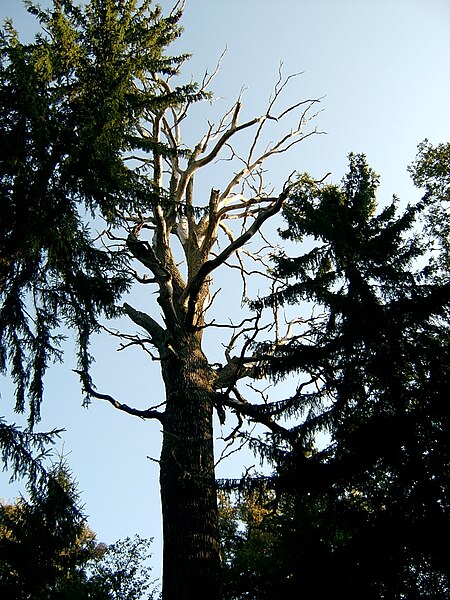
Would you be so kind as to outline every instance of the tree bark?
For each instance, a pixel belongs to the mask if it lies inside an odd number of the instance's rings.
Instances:
[[[168,353],[162,362],[162,370],[166,388],[167,403],[163,423],[163,441],[160,465],[160,479],[163,525],[163,600],[197,600],[202,597],[211,600],[219,600],[221,596],[220,585],[220,550],[218,530],[218,514],[214,467],[212,386],[213,374],[201,349],[199,335],[195,334],[184,334],[182,341],[178,340],[167,345]]]

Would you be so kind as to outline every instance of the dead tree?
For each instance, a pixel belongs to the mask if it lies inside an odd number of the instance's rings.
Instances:
[[[267,190],[264,174],[265,163],[274,156],[284,154],[318,131],[309,125],[319,100],[309,99],[278,109],[283,93],[291,78],[283,78],[280,68],[279,77],[264,114],[241,122],[242,98],[238,99],[216,124],[208,123],[205,133],[192,150],[183,145],[182,129],[189,116],[189,104],[183,104],[158,112],[148,112],[140,128],[142,140],[152,142],[153,151],[126,157],[136,168],[151,174],[153,189],[149,190],[149,205],[147,214],[122,214],[125,236],[116,230],[106,232],[115,245],[121,241],[131,256],[135,279],[156,295],[162,316],[161,320],[125,302],[123,311],[138,328],[138,332],[124,336],[131,343],[145,345],[150,342],[159,361],[165,386],[165,400],[162,405],[144,410],[133,408],[106,394],[99,393],[85,380],[86,391],[92,396],[109,401],[115,408],[145,419],[156,419],[162,424],[163,440],[160,461],[160,483],[163,518],[163,596],[165,600],[220,597],[220,562],[214,452],[213,410],[223,422],[227,408],[239,418],[249,417],[273,429],[279,427],[268,418],[256,413],[238,390],[238,381],[252,374],[256,364],[249,345],[264,327],[257,314],[237,318],[239,323],[207,318],[219,293],[235,298],[236,292],[211,285],[213,276],[227,268],[238,269],[246,293],[247,279],[253,275],[268,277],[263,255],[271,249],[263,238],[259,249],[254,243],[265,223],[279,213],[294,181],[289,176],[276,194]],[[231,331],[230,339],[225,345],[225,363],[220,365],[207,358],[202,344],[205,332],[213,328]],[[207,199],[196,196],[195,178],[221,159],[223,171],[229,173],[227,183],[219,189],[214,183]],[[171,82],[156,76],[148,83],[171,95]],[[276,141],[267,144],[268,129],[279,133]],[[247,152],[238,149],[241,135],[247,140]],[[208,88],[215,73],[203,81],[202,91]],[[171,150],[168,154],[157,150],[163,145]]]

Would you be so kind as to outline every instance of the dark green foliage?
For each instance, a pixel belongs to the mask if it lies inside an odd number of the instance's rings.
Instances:
[[[21,499],[14,505],[0,504],[0,588],[6,598],[64,598],[63,590],[75,581],[90,558],[97,552],[93,534],[88,530],[78,505],[79,500],[66,465],[61,463],[53,469],[45,483],[39,487],[29,487],[30,500]]]
[[[399,499],[393,507],[391,502],[394,498],[384,495],[385,506],[377,508],[369,505],[357,490],[341,497],[334,487],[314,493],[304,493],[299,479],[281,498],[275,511],[269,512],[258,525],[240,515],[248,500],[240,498],[238,505],[240,514],[235,523],[240,527],[231,533],[231,526],[221,533],[226,549],[224,566],[225,598],[261,600],[312,597],[323,599],[334,597],[357,599],[448,598],[449,585],[445,551],[430,547],[433,541],[444,544],[448,530],[421,532],[414,525],[410,527],[407,517],[403,515]],[[440,554],[440,562],[429,558],[429,553]]]
[[[38,420],[43,391],[43,377],[50,362],[61,359],[62,326],[77,331],[79,368],[87,374],[91,360],[88,350],[90,334],[98,328],[99,316],[117,316],[116,302],[128,287],[127,258],[123,252],[109,253],[96,239],[95,228],[118,222],[123,210],[147,207],[156,192],[145,172],[129,168],[123,157],[146,144],[139,132],[141,119],[183,99],[197,99],[194,84],[181,87],[168,94],[157,85],[157,74],[175,73],[185,57],[170,58],[164,55],[164,48],[180,34],[178,11],[164,18],[159,8],[152,9],[150,1],[121,3],[114,0],[95,0],[79,8],[69,0],[55,0],[52,10],[42,11],[28,1],[28,9],[40,21],[42,31],[31,44],[22,44],[10,23],[0,36],[0,294],[0,369],[4,372],[9,369],[16,386],[16,411],[23,412],[28,401],[30,426]],[[90,214],[97,219],[88,227]],[[168,152],[161,146],[157,152]]]
[[[151,569],[148,564],[150,541],[137,536],[110,545],[98,544],[81,511],[79,496],[66,463],[62,462],[52,468],[45,481],[38,486],[29,486],[29,499],[21,498],[14,504],[0,503],[0,590],[3,599],[22,600],[26,598],[64,600],[135,600],[153,597],[153,591],[149,591],[154,583],[150,578]]]
[[[45,433],[41,433],[24,431],[15,425],[6,423],[4,419],[0,418],[0,440],[1,458],[4,470],[9,470],[11,474],[11,479],[23,477],[27,477],[29,485],[33,487],[40,484],[41,480],[46,477],[46,473],[43,461],[48,455],[48,449],[49,445],[55,442],[61,432],[60,430],[55,430]]]
[[[274,496],[267,489],[261,488],[256,491],[246,490],[235,499],[232,494],[222,492],[219,496],[220,530],[221,536],[224,583],[224,598],[255,598],[278,597],[274,592],[280,584],[280,568],[282,562],[277,545],[278,540],[270,507],[270,502]]]
[[[436,163],[424,162],[423,146],[414,171],[428,190],[422,201],[399,214],[394,201],[377,213],[375,197],[378,181],[362,155],[350,155],[350,170],[340,186],[318,184],[304,175],[284,212],[288,227],[281,235],[287,240],[309,242],[306,252],[295,257],[277,256],[275,272],[287,280],[284,289],[259,304],[314,304],[316,317],[305,321],[304,330],[288,344],[277,347],[273,361],[265,360],[265,371],[276,379],[295,372],[299,375],[298,391],[292,398],[262,407],[267,416],[297,416],[296,423],[275,436],[272,444],[261,445],[261,449],[277,466],[273,484],[281,501],[266,528],[272,536],[269,561],[277,560],[279,576],[255,596],[248,591],[241,598],[296,598],[302,593],[316,597],[377,598],[448,598],[450,574],[444,546],[450,524],[450,333],[449,328],[450,286],[444,264],[434,256],[435,241],[441,258],[447,239],[445,222],[440,230],[436,214],[447,210],[448,187],[446,166],[439,172]],[[321,451],[314,449],[317,433],[327,433],[329,442]],[[443,150],[427,149],[426,160],[446,155]],[[261,565],[261,578],[268,565]]]

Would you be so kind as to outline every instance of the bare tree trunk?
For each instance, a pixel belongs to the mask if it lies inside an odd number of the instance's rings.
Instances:
[[[169,345],[171,353],[163,362],[163,372],[166,388],[167,403],[164,417],[163,440],[160,468],[160,480],[163,522],[163,600],[197,600],[202,597],[211,600],[220,600],[220,564],[217,499],[215,486],[212,411],[212,372],[201,349],[199,339],[192,335],[184,339],[183,343]]]
[[[275,280],[264,271],[268,242],[263,236],[263,246],[244,249],[260,232],[265,222],[280,211],[294,184],[287,178],[280,195],[267,195],[263,165],[270,157],[282,154],[315,132],[303,133],[303,129],[312,117],[307,115],[318,100],[300,101],[276,113],[275,105],[291,76],[283,80],[281,71],[266,113],[240,124],[241,103],[240,98],[216,125],[210,123],[200,141],[188,153],[181,137],[181,126],[192,100],[170,106],[164,112],[145,110],[142,127],[138,127],[143,149],[152,141],[154,148],[149,147],[149,155],[135,157],[151,174],[149,201],[151,206],[146,214],[126,214],[126,249],[138,265],[131,273],[142,284],[156,284],[158,291],[157,302],[162,310],[162,322],[124,303],[124,311],[142,331],[135,335],[122,334],[128,345],[153,346],[161,365],[166,394],[164,410],[160,404],[142,410],[131,407],[106,394],[97,393],[86,376],[82,383],[92,397],[109,401],[115,408],[144,419],[157,419],[163,425],[163,444],[160,462],[160,481],[163,523],[163,600],[220,600],[220,554],[213,440],[213,404],[220,389],[220,404],[236,412],[239,427],[243,415],[259,421],[278,433],[283,429],[263,413],[255,411],[236,387],[237,380],[249,374],[256,361],[249,347],[261,330],[258,315],[235,324],[223,323],[206,323],[205,316],[220,288],[209,294],[212,277],[221,267],[237,268],[243,279],[242,300],[246,295],[246,277],[252,274],[262,275],[272,287]],[[212,188],[208,202],[194,195],[195,174],[221,158],[234,163],[227,183],[221,190]],[[225,351],[226,365],[212,369],[201,348],[202,331],[213,326],[230,327],[230,339]],[[147,93],[153,93],[153,84],[159,86],[163,94],[179,94],[167,82],[153,74],[142,84]],[[233,146],[235,136],[246,130],[253,130],[254,135],[247,152],[242,157]],[[286,132],[275,141],[265,141],[267,127],[287,118]],[[211,77],[205,77],[199,94],[205,93]],[[108,232],[113,245],[124,240]],[[177,262],[180,243],[185,260]],[[161,153],[160,143],[171,149],[171,153]]]

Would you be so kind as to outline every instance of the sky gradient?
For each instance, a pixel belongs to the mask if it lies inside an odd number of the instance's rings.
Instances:
[[[426,137],[434,144],[450,141],[450,1],[441,0],[281,0],[276,2],[265,0],[188,0],[182,22],[186,31],[174,46],[173,53],[188,52],[194,56],[184,67],[183,78],[200,81],[206,69],[211,72],[226,47],[221,70],[211,86],[217,101],[196,107],[192,121],[187,123],[187,142],[196,143],[207,129],[207,121],[230,107],[244,88],[243,103],[244,116],[251,117],[264,111],[282,62],[284,75],[303,72],[286,89],[286,104],[308,98],[322,98],[316,126],[327,134],[314,137],[297,146],[292,153],[268,164],[268,176],[277,190],[293,170],[308,171],[318,179],[331,171],[331,181],[338,182],[345,173],[349,151],[366,153],[370,165],[381,175],[380,202],[386,202],[396,193],[403,203],[416,200],[421,193],[413,187],[406,170],[414,158],[418,144]],[[75,366],[69,341],[66,364],[53,366],[48,375],[41,430],[64,426],[66,431],[57,450],[65,453],[75,475],[90,524],[100,540],[108,542],[136,533],[155,538],[155,568],[158,573],[161,539],[157,464],[147,457],[158,459],[160,442],[158,423],[144,422],[116,411],[99,400],[88,409],[81,408],[82,397],[76,376],[70,371]],[[117,353],[110,341],[100,337],[92,347],[97,360],[94,370],[99,391],[109,392],[131,405],[150,406],[163,400],[160,374],[140,353]],[[0,21],[12,15],[17,29],[29,40],[34,22],[22,9],[20,0],[1,0]],[[1,380],[0,414],[20,422],[11,412],[11,388],[7,381]],[[7,485],[8,476],[0,476],[0,497],[13,498],[21,487]],[[244,466],[237,456],[222,472],[240,474]],[[220,186],[213,173],[204,184],[205,190]],[[166,12],[173,4],[164,0],[160,3]]]

